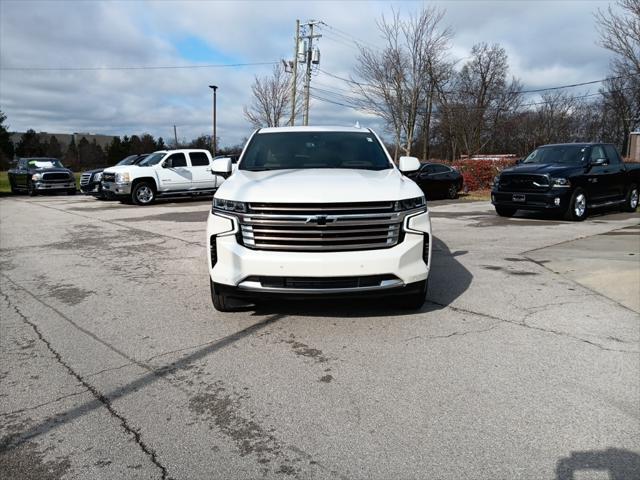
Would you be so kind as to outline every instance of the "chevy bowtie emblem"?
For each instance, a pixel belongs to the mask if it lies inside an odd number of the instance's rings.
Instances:
[[[318,216],[314,216],[308,217],[305,223],[309,224],[310,223],[315,223],[320,226],[323,226],[327,224],[327,222],[331,222],[335,219],[331,219],[324,215],[320,215]]]

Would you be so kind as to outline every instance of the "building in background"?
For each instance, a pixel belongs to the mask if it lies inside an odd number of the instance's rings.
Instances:
[[[115,137],[111,135],[104,135],[92,133],[76,132],[71,134],[67,133],[36,132],[41,142],[48,142],[51,137],[56,137],[56,138],[64,152],[73,138],[77,146],[83,137],[91,144],[95,138],[97,145],[104,149],[110,144]],[[18,145],[25,132],[12,132],[9,134],[14,145]]]

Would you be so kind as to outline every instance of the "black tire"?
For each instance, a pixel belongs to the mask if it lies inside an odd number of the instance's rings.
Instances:
[[[635,212],[638,206],[639,198],[639,190],[637,184],[631,184],[628,190],[625,201],[623,205],[622,210],[626,212]]]
[[[20,192],[19,191],[18,188],[17,190],[11,178],[9,178],[10,188],[12,194],[16,194]]]
[[[455,183],[451,183],[448,185],[446,194],[448,199],[457,199],[458,197],[458,187],[457,183],[453,182]]]
[[[586,192],[581,188],[576,188],[571,197],[569,204],[565,213],[564,218],[571,221],[583,221],[587,216],[587,199]]]
[[[502,217],[511,217],[516,213],[517,209],[512,207],[496,206],[495,207],[496,214]]]
[[[428,287],[428,279],[418,283],[417,291],[414,293],[403,295],[398,298],[398,304],[402,309],[411,310],[419,310],[425,304]]]
[[[141,206],[146,206],[152,204],[155,200],[155,189],[153,185],[149,182],[145,181],[141,181],[133,185],[131,193],[131,201],[135,204]]]
[[[38,193],[37,189],[35,187],[32,182],[29,182],[27,187],[28,195],[34,197],[32,196],[36,196]]]
[[[224,293],[217,290],[215,285],[210,277],[210,287],[212,302],[215,309],[220,312],[229,312],[234,311],[229,302],[228,296]]]

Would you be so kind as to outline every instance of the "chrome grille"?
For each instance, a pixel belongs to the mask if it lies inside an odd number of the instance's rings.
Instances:
[[[81,175],[80,184],[81,186],[85,186],[89,184],[91,180],[92,174],[93,173],[84,173]]]
[[[402,224],[405,214],[393,211],[394,202],[372,202],[366,203],[332,204],[249,204],[248,213],[240,216],[240,238],[243,245],[249,248],[261,250],[306,251],[347,251],[371,249],[390,248],[400,242],[402,231]]]
[[[70,175],[66,173],[54,172],[50,173],[43,173],[42,176],[42,180],[47,182],[56,181],[69,181],[70,179]]]
[[[500,181],[499,186],[501,191],[510,192],[535,192],[546,191],[550,186],[548,177],[544,175],[528,174],[503,174],[500,177]]]

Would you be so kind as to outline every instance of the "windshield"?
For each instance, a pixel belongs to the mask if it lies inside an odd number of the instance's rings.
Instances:
[[[164,157],[167,154],[164,152],[159,152],[151,154],[141,162],[137,165],[142,167],[146,166],[150,166],[158,164]]]
[[[289,169],[332,168],[374,170],[382,170],[392,168],[383,149],[373,134],[369,132],[280,132],[276,133],[255,134],[248,146],[239,167],[239,170],[258,171]]]
[[[522,163],[527,164],[580,164],[584,162],[588,154],[589,147],[578,145],[558,145],[556,146],[549,146],[538,148],[528,155]]]
[[[29,167],[34,168],[65,168],[60,161],[56,159],[34,159],[28,161]]]
[[[116,164],[117,165],[130,165],[134,164],[135,160],[137,159],[138,155],[132,155],[125,158]]]

